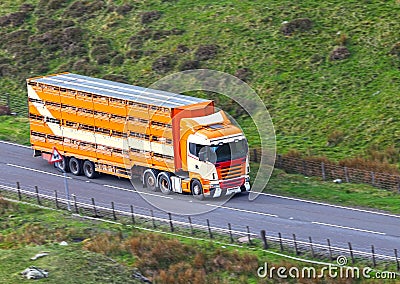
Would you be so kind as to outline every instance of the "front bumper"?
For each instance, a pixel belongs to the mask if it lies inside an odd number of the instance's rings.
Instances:
[[[248,178],[244,179],[244,183],[238,186],[231,187],[227,188],[222,188],[220,187],[220,183],[216,184],[211,184],[209,192],[210,193],[205,196],[216,198],[223,196],[227,196],[232,195],[237,193],[246,192],[250,191],[250,183]]]

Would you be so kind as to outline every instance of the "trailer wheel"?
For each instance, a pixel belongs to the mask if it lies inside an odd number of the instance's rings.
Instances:
[[[199,180],[195,179],[194,178],[191,182],[191,192],[194,197],[195,198],[199,200],[203,200],[204,198],[203,190],[202,185]]]
[[[72,174],[77,175],[77,176],[82,174],[82,161],[74,157],[71,157],[69,160],[69,167]]]
[[[58,162],[57,162],[53,165],[56,165],[54,166],[60,169],[64,172],[70,172],[69,163],[69,158],[64,156],[62,156],[62,161]]]
[[[143,186],[152,191],[157,191],[157,179],[154,171],[150,169],[147,169],[143,174]]]
[[[86,177],[88,177],[90,179],[96,178],[98,174],[95,170],[95,166],[94,163],[88,160],[85,160],[83,164],[83,171]]]
[[[158,174],[157,178],[158,182],[158,186],[163,194],[164,194],[168,195],[172,193],[172,186],[170,176],[170,174],[166,172],[162,172]]]

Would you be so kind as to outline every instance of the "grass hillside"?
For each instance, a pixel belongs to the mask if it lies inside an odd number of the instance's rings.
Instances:
[[[332,159],[363,155],[376,151],[388,153],[384,158],[399,164],[400,122],[398,117],[400,102],[400,23],[400,0],[380,1],[359,0],[355,1],[274,1],[270,0],[238,1],[172,1],[52,0],[12,0],[3,0],[0,4],[0,94],[11,93],[11,110],[26,115],[26,94],[24,80],[28,77],[66,71],[146,86],[168,74],[186,69],[207,68],[230,73],[246,81],[259,95],[267,105],[275,125],[279,154],[295,149],[311,155],[325,155]],[[215,97],[220,107],[227,110],[238,119],[250,138],[250,144],[258,144],[250,121],[233,103],[219,97]]]

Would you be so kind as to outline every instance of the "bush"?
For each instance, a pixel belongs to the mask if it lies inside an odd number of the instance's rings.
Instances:
[[[347,47],[343,46],[338,46],[340,47],[337,47],[332,51],[330,55],[330,59],[331,61],[342,60],[347,58],[351,55],[350,52]]]
[[[19,11],[0,17],[0,27],[8,26],[10,25],[16,27],[22,25],[27,17],[28,16],[26,12]]]
[[[118,66],[123,64],[125,59],[123,55],[122,54],[118,54],[111,59],[111,64],[114,66]]]
[[[293,33],[297,31],[302,32],[306,31],[311,29],[313,24],[311,20],[307,18],[297,18],[299,19],[295,19],[289,22],[285,22],[280,29],[280,30],[285,36],[289,36],[293,34]]]
[[[56,28],[60,28],[61,26],[61,21],[46,17],[42,17],[37,19],[36,26],[39,32],[45,32]]]
[[[126,5],[118,6],[116,9],[117,13],[121,15],[125,15],[130,12],[133,8],[134,7],[130,4],[124,4]]]
[[[152,69],[157,72],[160,73],[165,73],[171,70],[173,70],[172,69],[174,65],[174,61],[172,57],[170,56],[162,56],[154,61],[152,65]]]
[[[185,53],[189,51],[189,49],[186,45],[180,44],[179,44],[176,49],[177,52],[180,53]]]
[[[200,62],[196,60],[187,60],[189,61],[185,61],[179,66],[179,70],[181,71],[194,69],[198,69],[200,66]]]
[[[141,23],[144,24],[148,24],[157,20],[160,18],[161,18],[161,12],[157,11],[149,11],[141,14]]]
[[[332,146],[336,146],[342,142],[343,142],[344,138],[344,133],[340,130],[335,130],[330,134],[328,135],[327,144],[327,146],[334,147]]]
[[[200,61],[204,60],[208,60],[214,58],[216,55],[218,51],[218,46],[214,44],[210,44],[212,45],[200,45],[197,50],[196,49],[195,56],[196,60],[200,60]]]

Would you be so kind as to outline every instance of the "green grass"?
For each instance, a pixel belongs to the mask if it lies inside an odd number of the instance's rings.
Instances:
[[[30,145],[29,138],[29,126],[27,118],[11,116],[0,116],[0,140],[10,141],[25,145]]]
[[[37,36],[48,32],[63,33],[63,25],[38,30],[39,17],[57,20],[70,20],[83,29],[82,39],[72,39],[83,48],[76,54],[63,51],[63,47],[50,48],[48,44],[39,42],[21,43],[13,39],[0,46],[0,61],[14,69],[0,78],[0,93],[12,93],[12,110],[26,115],[26,92],[23,81],[28,77],[63,71],[71,71],[98,77],[110,74],[121,75],[127,82],[143,86],[148,86],[165,75],[178,71],[180,66],[186,61],[195,59],[196,49],[203,44],[215,44],[219,46],[217,56],[208,60],[200,61],[200,67],[234,74],[238,68],[249,68],[252,74],[248,80],[249,85],[259,94],[269,109],[276,129],[278,152],[284,153],[293,148],[313,155],[325,155],[332,159],[340,159],[361,154],[374,145],[383,149],[389,146],[399,147],[399,122],[397,117],[400,100],[398,92],[400,58],[390,54],[391,49],[398,41],[400,3],[396,1],[349,1],[337,0],[328,2],[302,1],[220,1],[213,3],[205,0],[187,1],[114,1],[114,9],[109,10],[111,1],[102,8],[85,13],[86,20],[79,16],[69,16],[68,12],[76,0],[67,1],[60,9],[50,9],[44,1],[30,0],[35,7],[21,26],[5,26],[2,30],[2,36],[22,28],[32,33],[26,37]],[[280,31],[283,22],[297,18],[309,18],[313,23],[312,29],[303,32],[297,31],[290,36],[284,36]],[[171,30],[180,29],[183,33],[147,39],[139,35],[140,43],[133,46],[128,45],[129,38],[148,28],[149,32]],[[329,61],[329,53],[343,41],[342,34],[348,38],[344,43],[351,53],[350,57],[341,61]],[[152,69],[153,61],[162,56],[170,56],[172,63],[169,70],[164,73],[158,73]],[[0,16],[15,12],[24,1],[4,0],[0,5]],[[241,123],[253,146],[259,142],[246,116],[236,117]],[[160,19],[148,24],[141,24],[141,13],[154,10],[160,11],[162,15]],[[328,137],[335,131],[343,132],[343,141],[335,146],[327,146]],[[101,54],[109,58],[103,63],[92,50],[102,44],[105,49]],[[123,15],[116,10],[123,3],[132,3],[132,10]],[[114,65],[112,60],[116,54],[123,56],[123,63]],[[189,51],[181,53],[176,50],[179,44],[187,45]],[[131,48],[140,54],[136,59],[127,53]],[[224,101],[220,100],[219,107],[231,109]],[[76,64],[83,58],[88,58],[86,63]],[[235,115],[235,107],[230,112]]]
[[[323,182],[320,178],[311,177],[307,177],[300,175],[288,174],[281,170],[274,170],[271,178],[264,192],[267,193],[282,195],[335,204],[360,208],[370,208],[398,214],[400,214],[400,196],[397,192],[385,190],[362,184],[345,183],[337,184],[330,181]]]

